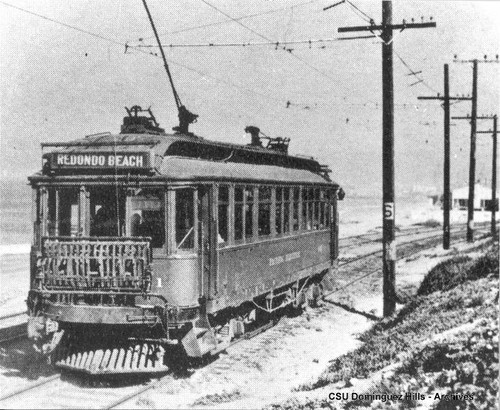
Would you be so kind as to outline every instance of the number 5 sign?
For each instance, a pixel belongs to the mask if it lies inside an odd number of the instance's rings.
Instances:
[[[387,202],[385,203],[384,204],[384,219],[387,220],[394,220],[394,203],[392,202]]]

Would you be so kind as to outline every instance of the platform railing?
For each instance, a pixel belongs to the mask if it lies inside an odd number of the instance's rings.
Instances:
[[[75,289],[87,290],[100,289],[143,290],[148,287],[145,282],[150,281],[150,273],[151,257],[150,238],[134,237],[44,237],[42,241],[42,253],[39,262],[39,271],[44,287],[48,289],[70,290]]]

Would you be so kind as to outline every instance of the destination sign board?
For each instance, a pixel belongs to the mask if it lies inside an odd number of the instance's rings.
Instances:
[[[150,153],[146,152],[93,152],[87,152],[83,153],[53,153],[51,159],[51,166],[54,168],[115,168],[121,169],[142,168],[151,168]]]

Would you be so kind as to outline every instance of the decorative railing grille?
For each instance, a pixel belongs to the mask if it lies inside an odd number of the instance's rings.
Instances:
[[[147,289],[151,279],[150,274],[151,254],[149,238],[118,238],[49,237],[45,237],[42,244],[42,256],[40,264],[44,287],[51,289],[63,289],[67,290],[82,289],[97,290],[101,289],[142,290]]]

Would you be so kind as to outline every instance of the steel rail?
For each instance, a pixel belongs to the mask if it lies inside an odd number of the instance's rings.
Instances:
[[[13,313],[2,316],[0,316],[0,321],[1,321],[15,317],[21,316],[27,314],[27,312],[25,311],[19,311],[14,313]]]
[[[361,276],[356,278],[344,285],[328,293],[323,295],[323,299],[339,291],[347,288],[353,284],[367,277],[376,273],[380,273],[381,269],[380,267],[375,270],[369,272]],[[412,241],[408,241],[400,244],[401,246],[414,244],[419,242],[423,240],[429,240],[441,238],[442,234],[438,234],[440,235],[436,235]],[[344,266],[353,262],[355,262],[383,252],[383,250],[379,250],[368,254],[362,255],[358,258],[338,266]],[[404,255],[404,258],[416,254],[423,249],[416,249],[408,255]],[[480,232],[487,235],[488,232],[477,230],[478,234]],[[458,242],[462,243],[466,241],[466,239],[463,239]],[[463,232],[463,230],[458,232],[453,232],[454,234]],[[399,258],[396,260],[400,260],[403,258]],[[493,240],[495,238],[490,238]]]
[[[273,320],[268,322],[262,326],[252,331],[245,334],[241,337],[235,340],[215,351],[212,355],[215,356],[222,352],[227,350],[235,345],[244,341],[249,340],[279,323],[279,320]],[[147,391],[152,389],[164,383],[164,377],[155,382],[143,387],[137,391],[129,394],[103,407],[103,409],[112,409],[134,398],[139,396]]]
[[[112,409],[166,382],[167,375],[153,382],[108,404],[103,408]],[[217,350],[214,356],[226,350],[243,341],[251,339],[259,334],[276,325],[280,320],[273,320],[233,341]],[[1,402],[16,396],[21,395],[38,387],[44,386],[61,378],[61,374],[56,374],[44,380],[6,394],[0,397]],[[350,286],[354,283],[363,279],[375,273],[380,272],[380,268],[374,271],[371,271],[359,277],[323,296],[325,298],[330,295],[346,288]],[[401,245],[409,245],[424,241],[436,239],[441,237],[441,233],[439,234],[402,243]],[[361,260],[366,259],[382,252],[381,249],[377,251],[362,255],[355,260],[349,261],[341,265],[342,266]],[[416,248],[410,255],[414,254],[422,250],[422,248]],[[453,233],[455,234],[463,232],[464,228]],[[484,235],[488,232],[481,231]],[[407,253],[404,257],[409,257]],[[465,239],[460,241],[462,243]]]
[[[47,384],[56,380],[58,380],[61,378],[61,374],[56,374],[52,376],[51,376],[47,379],[37,382],[25,387],[6,394],[2,396],[0,396],[0,401],[3,401],[13,397],[16,396],[23,394],[33,389]]]

